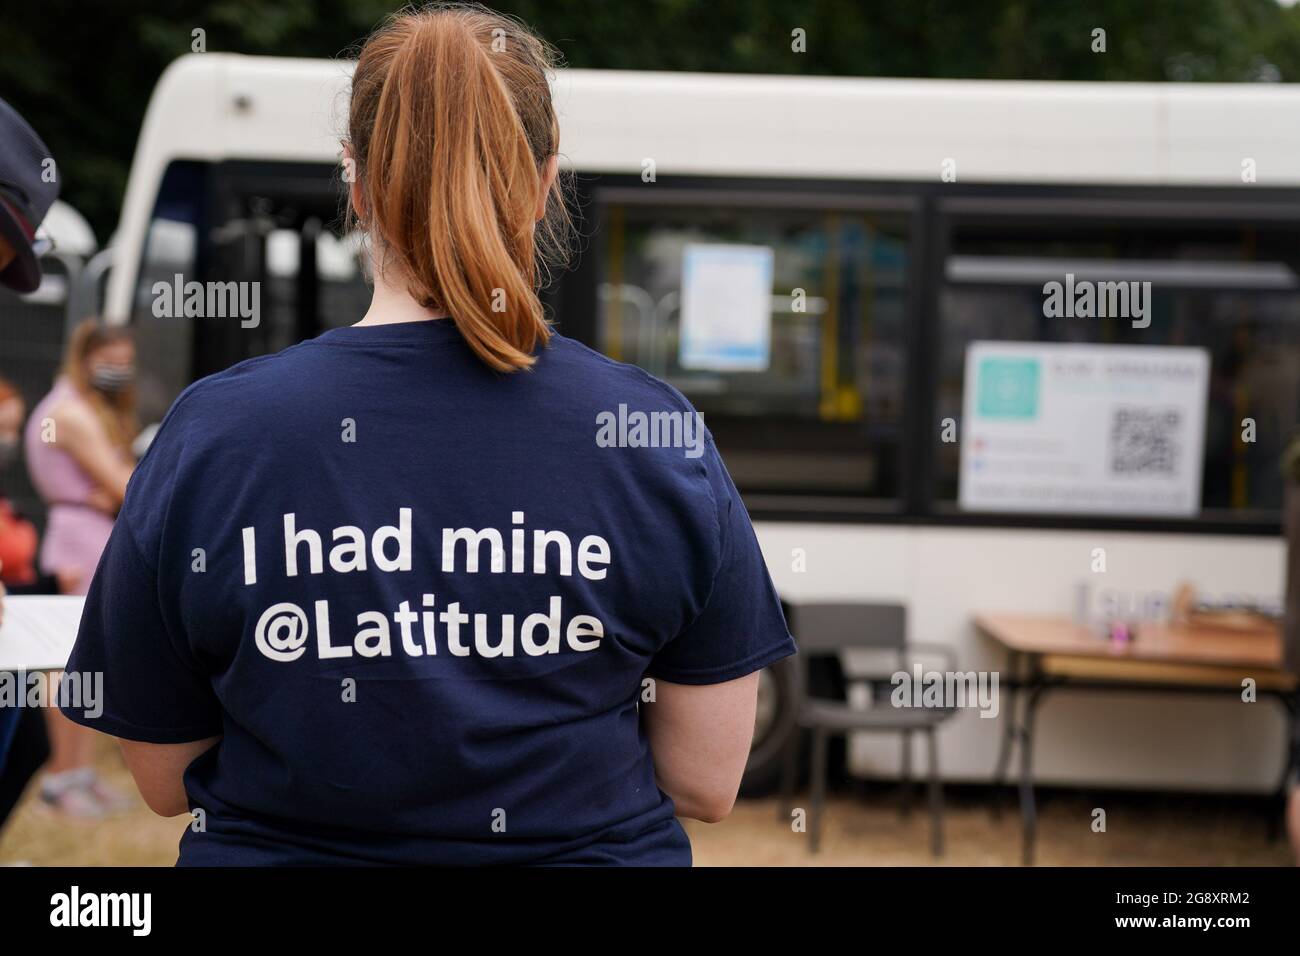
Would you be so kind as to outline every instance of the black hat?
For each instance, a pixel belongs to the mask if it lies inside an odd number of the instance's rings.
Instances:
[[[39,286],[41,274],[34,245],[35,231],[58,196],[59,188],[52,159],[47,148],[29,124],[4,100],[0,98],[0,234],[14,249],[15,257],[0,273],[0,283],[22,293],[32,292]]]

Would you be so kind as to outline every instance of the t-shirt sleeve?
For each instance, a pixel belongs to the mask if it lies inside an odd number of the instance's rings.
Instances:
[[[182,743],[221,734],[221,711],[209,681],[164,619],[156,571],[149,566],[123,517],[118,518],[88,592],[78,634],[66,672],[80,674],[82,680],[103,681],[95,701],[84,693],[77,706],[60,708],[72,721],[120,738],[151,743]]]
[[[797,651],[746,509],[711,439],[707,441],[703,460],[717,518],[720,560],[706,603],[694,621],[658,651],[646,673],[672,683],[703,685],[733,680],[763,668]]]
[[[179,743],[202,739],[222,733],[222,711],[208,676],[193,654],[178,610],[175,581],[160,581],[160,568],[164,560],[163,529],[174,493],[175,476],[185,446],[181,410],[193,386],[176,401],[130,480],[122,508],[104,550],[87,595],[78,634],[66,671],[103,683],[94,707],[67,708],[62,711],[73,721],[120,738],[153,743]]]

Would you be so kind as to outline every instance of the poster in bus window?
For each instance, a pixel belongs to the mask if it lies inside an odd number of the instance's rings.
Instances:
[[[753,245],[692,243],[685,246],[683,253],[680,322],[679,364],[682,368],[715,371],[764,371],[770,366],[771,300],[774,254],[770,247]]]
[[[1185,347],[972,342],[966,353],[961,440],[959,503],[964,510],[978,511],[1167,516],[1189,516],[1199,512],[1210,357],[1205,350]]]

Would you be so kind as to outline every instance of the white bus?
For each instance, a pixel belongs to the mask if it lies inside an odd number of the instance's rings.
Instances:
[[[1171,592],[1184,580],[1211,596],[1279,604],[1284,583],[1278,459],[1300,406],[1300,91],[1280,86],[915,81],[563,70],[555,81],[563,158],[582,214],[580,255],[544,294],[560,331],[673,382],[702,410],[752,514],[777,587],[786,598],[905,602],[912,639],[950,645],[963,669],[1000,670],[1006,661],[971,623],[981,610],[1070,615],[1083,603],[1100,613],[1142,618],[1167,614]],[[350,243],[339,235],[341,141],[349,63],[202,54],[182,57],[164,72],[148,109],[126,192],[103,309],[107,319],[139,326],[145,410],[155,420],[188,381],[360,317],[368,298]],[[1198,507],[1174,517],[974,512],[959,506],[959,442],[944,441],[943,422],[961,423],[966,347],[984,341],[1197,346],[1211,359]],[[1264,793],[1275,788],[1282,766],[1286,723],[1281,708],[1218,696],[1073,693],[1048,699],[1038,720],[1036,779],[1053,784]],[[682,367],[678,348],[682,249],[690,242],[754,244],[774,250],[770,361],[761,369],[731,372]],[[1042,279],[1101,263],[1157,277],[1148,327],[1113,318],[1046,318]],[[236,318],[156,319],[151,308],[154,283],[187,280],[261,282],[260,323],[249,329]],[[967,711],[942,729],[939,750],[946,780],[989,781],[1002,723]],[[778,678],[768,677],[751,769],[764,778],[789,720]],[[901,763],[897,740],[864,737],[850,746],[849,767],[863,777],[894,777]],[[1104,574],[1093,570],[1097,547],[1110,557]]]

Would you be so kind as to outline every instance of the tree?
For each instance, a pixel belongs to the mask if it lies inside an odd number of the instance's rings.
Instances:
[[[1283,7],[1274,0],[1100,0],[1086,3],[1051,0],[641,0],[633,4],[600,0],[501,0],[495,8],[520,17],[548,37],[574,67],[837,75],[1064,80],[1245,82],[1300,79],[1300,7]],[[28,117],[49,145],[63,175],[63,196],[89,218],[103,243],[114,227],[129,165],[151,90],[167,63],[191,50],[194,29],[203,29],[207,50],[285,56],[333,57],[347,54],[396,4],[368,0],[170,0],[165,3],[48,1],[36,4],[11,4],[0,23],[0,94]],[[805,31],[806,52],[791,50],[794,29]],[[1094,52],[1093,30],[1106,30],[1105,53]]]

